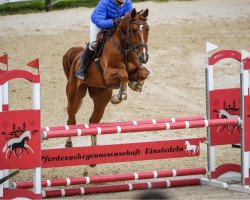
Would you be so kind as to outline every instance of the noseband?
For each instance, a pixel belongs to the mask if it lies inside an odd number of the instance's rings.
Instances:
[[[133,22],[130,18],[129,23],[128,35],[128,39],[129,39],[131,40],[133,33],[131,29],[131,25],[130,27],[131,24],[136,24],[140,26],[140,25],[144,26],[146,23],[146,21],[142,21],[141,23],[139,22],[134,22],[136,21]],[[146,43],[142,43],[138,44],[131,43],[131,46],[134,51],[136,51],[141,47],[146,47],[144,48],[148,49],[148,47]]]

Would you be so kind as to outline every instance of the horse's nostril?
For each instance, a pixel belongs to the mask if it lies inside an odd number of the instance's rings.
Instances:
[[[143,54],[139,56],[138,59],[139,62],[144,64],[147,63],[148,59],[148,54]]]
[[[139,56],[139,61],[142,62],[143,60],[142,56]]]

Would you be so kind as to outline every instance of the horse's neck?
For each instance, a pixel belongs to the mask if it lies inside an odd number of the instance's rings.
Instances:
[[[27,139],[25,138],[18,144],[24,145],[26,143]]]
[[[228,119],[229,113],[228,112],[224,110],[220,110],[219,113],[220,117],[223,116],[227,117]]]
[[[237,115],[233,115],[229,114],[226,110],[221,110],[220,112],[220,116],[225,116],[227,118],[235,118],[240,116]]]
[[[127,42],[128,37],[127,34],[128,30],[127,32],[128,29],[127,25],[119,25],[113,35],[113,39],[119,44],[121,48],[126,49],[128,49],[129,45],[128,40]]]

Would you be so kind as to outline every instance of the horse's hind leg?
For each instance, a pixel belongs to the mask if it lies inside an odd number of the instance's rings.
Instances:
[[[106,107],[112,95],[112,90],[107,89],[103,88],[90,87],[88,88],[90,97],[93,99],[94,105],[94,109],[90,119],[89,118],[89,123],[99,123],[102,118]],[[92,146],[98,145],[97,144],[97,139],[96,135],[92,136],[91,135],[91,140]],[[96,165],[91,165],[89,166],[93,167]]]
[[[8,158],[10,158],[12,154],[13,151],[11,147],[11,149],[10,154]]]
[[[16,157],[20,157],[19,156],[16,151],[17,151],[17,148],[15,148],[12,150],[16,156]]]
[[[75,125],[76,123],[76,117],[75,119],[76,114],[80,108],[82,101],[83,97],[86,95],[87,89],[87,85],[83,84],[81,84],[78,88],[75,86],[67,84],[67,89],[68,105],[67,109],[68,115],[68,119],[67,124],[70,125]],[[73,147],[71,137],[68,137],[67,141],[66,142],[65,147]]]

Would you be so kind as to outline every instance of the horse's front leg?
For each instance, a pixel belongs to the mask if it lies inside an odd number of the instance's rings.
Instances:
[[[141,66],[140,68],[139,68],[133,73],[129,75],[129,81],[130,81],[128,85],[129,85],[130,88],[134,91],[141,92],[142,90],[142,85],[143,85],[145,80],[148,76],[150,73],[146,68]]]
[[[107,85],[111,85],[109,86],[115,85],[119,85],[119,93],[112,96],[111,99],[111,103],[116,104],[120,103],[122,101],[127,99],[127,93],[126,93],[128,78],[128,74],[126,70],[125,69],[121,69],[111,68],[106,75],[106,77],[109,77],[106,80]]]
[[[20,157],[23,152],[23,148],[21,148],[19,153]]]
[[[27,151],[26,146],[29,150],[30,148],[30,150],[33,154],[34,152],[30,146],[26,144],[25,143],[24,148],[27,152],[29,155],[28,149]]]
[[[223,126],[221,132],[223,132],[223,131],[226,127],[227,126]]]
[[[21,149],[24,149],[27,153],[28,155],[29,153],[26,147],[25,146]]]
[[[111,97],[111,103],[114,104],[118,104],[124,100],[128,99],[127,98],[127,91],[126,93],[127,88],[128,76],[127,72],[124,70],[119,70],[118,75],[120,81],[120,85],[118,94],[116,94]]]
[[[123,85],[121,82],[119,89],[119,92],[117,98],[118,96],[118,99],[122,101],[122,100],[126,100],[127,98],[126,87],[127,89],[127,84]]]
[[[17,148],[14,148],[12,151],[12,153],[13,151],[16,156],[16,157],[20,157],[19,156],[16,151],[17,151]]]

